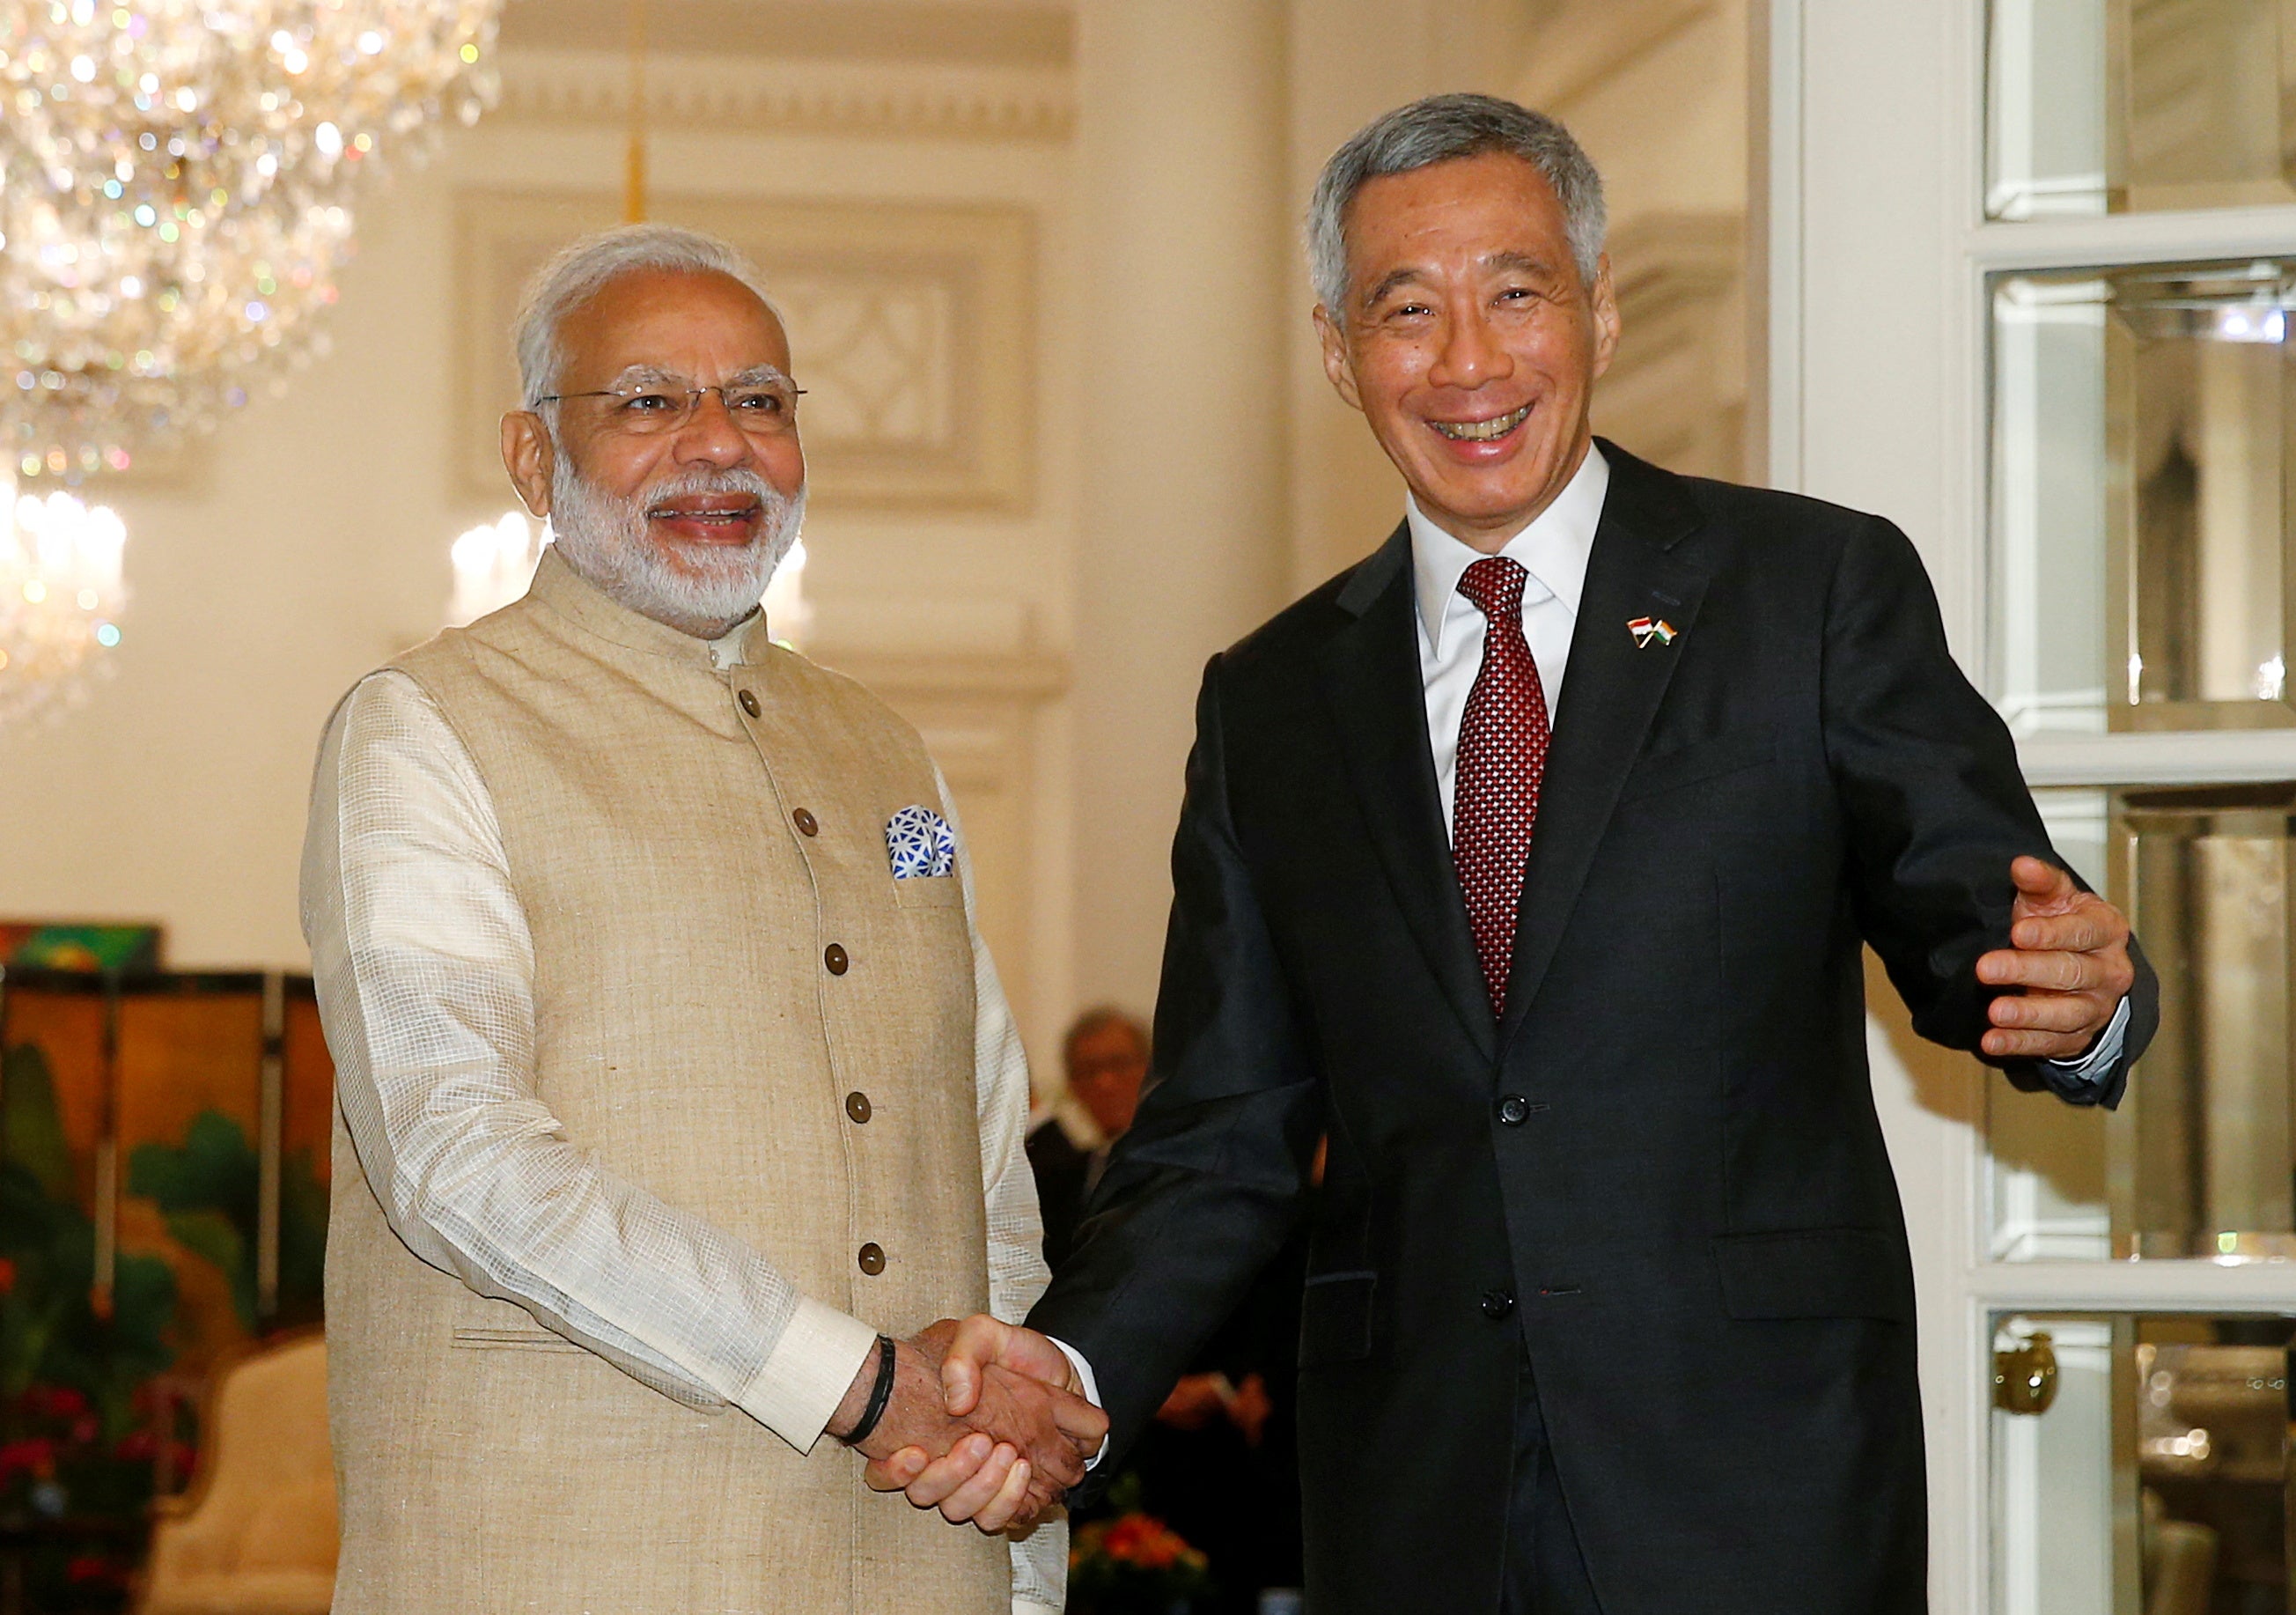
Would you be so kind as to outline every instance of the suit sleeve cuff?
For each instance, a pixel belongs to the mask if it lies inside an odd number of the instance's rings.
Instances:
[[[2044,1075],[2052,1088],[2069,1096],[2078,1096],[2094,1091],[2117,1064],[2124,1049],[2130,1014],[2130,1003],[2125,996],[2117,1007],[2113,1017],[2090,1050],[2077,1059],[2065,1061],[2051,1060],[2042,1062]]]
[[[801,1452],[808,1452],[818,1440],[875,1343],[878,1331],[849,1315],[803,1297],[754,1380],[735,1400],[736,1405]]]
[[[1092,1367],[1082,1354],[1064,1341],[1047,1336],[1068,1359],[1075,1372],[1080,1383],[1084,1398],[1097,1408],[1103,1407]],[[1105,1434],[1100,1447],[1087,1463],[1087,1471],[1097,1465],[1106,1450],[1108,1438]]]

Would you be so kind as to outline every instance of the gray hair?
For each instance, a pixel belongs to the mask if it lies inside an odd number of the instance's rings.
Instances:
[[[658,222],[625,225],[578,238],[554,254],[528,283],[512,329],[523,408],[537,410],[557,389],[565,355],[557,338],[564,318],[622,276],[641,272],[718,273],[737,279],[779,317],[755,267],[732,244],[699,232]]]
[[[1504,152],[1535,166],[1554,190],[1564,213],[1567,239],[1581,278],[1591,287],[1595,278],[1606,232],[1606,213],[1600,175],[1568,129],[1554,119],[1500,98],[1477,94],[1455,93],[1429,96],[1387,113],[1358,130],[1324,165],[1306,218],[1306,243],[1313,287],[1320,302],[1336,314],[1342,309],[1347,289],[1345,214],[1357,193],[1367,181],[1490,152]]]

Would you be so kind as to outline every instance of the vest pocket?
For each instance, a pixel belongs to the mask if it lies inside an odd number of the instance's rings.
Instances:
[[[455,1349],[499,1349],[586,1354],[586,1348],[552,1331],[537,1328],[505,1328],[456,1326],[452,1330],[451,1345]]]
[[[1320,1274],[1308,1278],[1303,1291],[1299,1364],[1300,1370],[1362,1360],[1371,1355],[1376,1273],[1365,1271]]]
[[[892,882],[897,903],[907,908],[943,908],[961,906],[963,899],[961,881],[954,874],[947,876],[920,876],[896,879]]]

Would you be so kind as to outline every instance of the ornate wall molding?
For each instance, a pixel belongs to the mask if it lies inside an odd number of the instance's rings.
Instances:
[[[669,196],[653,198],[652,217],[718,235],[740,246],[761,269],[789,327],[798,379],[809,391],[801,416],[810,487],[816,507],[1026,513],[1033,503],[1036,358],[1034,217],[1017,206]],[[602,190],[560,193],[468,191],[457,196],[458,464],[464,486],[477,497],[501,497],[495,421],[518,400],[508,334],[522,284],[553,251],[578,234],[618,222],[620,199]]]
[[[1023,142],[1066,142],[1074,133],[1076,112],[1073,77],[1062,68],[800,61],[750,56],[656,56],[648,63],[645,114],[649,123],[752,131],[862,134]],[[629,68],[624,57],[599,51],[504,50],[501,59],[503,94],[494,119],[619,124],[629,117]]]

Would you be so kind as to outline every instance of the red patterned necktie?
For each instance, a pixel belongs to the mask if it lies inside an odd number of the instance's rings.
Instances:
[[[1457,588],[1488,619],[1481,665],[1464,711],[1456,752],[1453,851],[1456,866],[1494,1012],[1504,1012],[1518,909],[1552,732],[1539,673],[1522,631],[1521,606],[1528,573],[1520,562],[1493,556],[1470,564]]]

